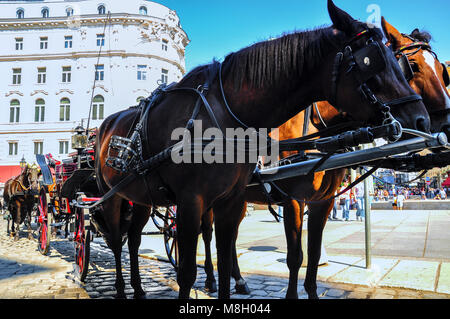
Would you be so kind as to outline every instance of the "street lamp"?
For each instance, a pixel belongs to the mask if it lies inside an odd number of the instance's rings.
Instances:
[[[80,152],[82,150],[86,148],[88,143],[87,140],[87,136],[85,133],[85,129],[80,125],[74,129],[75,134],[72,137],[72,149],[74,149]]]
[[[24,171],[22,170],[26,167],[27,163],[24,157],[24,154],[20,162],[19,163],[21,170]]]
[[[78,167],[80,170],[81,166],[81,152],[87,147],[88,143],[88,138],[84,128],[80,125],[74,129],[75,134],[72,137],[72,149],[78,150],[77,151],[78,155],[77,157]]]

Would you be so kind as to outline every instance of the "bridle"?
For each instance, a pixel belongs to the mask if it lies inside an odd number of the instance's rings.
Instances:
[[[345,75],[353,74],[360,85],[358,89],[364,98],[372,104],[378,107],[384,118],[383,124],[397,122],[392,115],[390,111],[392,107],[411,102],[422,101],[422,96],[415,94],[385,102],[381,101],[372,91],[367,84],[369,80],[386,69],[387,65],[386,59],[380,46],[373,38],[370,30],[366,29],[355,36],[345,45],[343,50],[337,53],[334,62],[331,79],[331,94],[330,103],[338,107],[337,98],[337,90],[339,83],[340,71],[344,63],[347,68]],[[365,46],[356,50],[352,47],[352,43],[366,36],[369,36]]]
[[[408,82],[414,77],[415,72],[412,67],[409,57],[413,56],[422,50],[425,50],[429,52],[438,60],[438,56],[432,49],[429,43],[417,39],[405,34],[401,35],[411,40],[413,42],[399,48],[397,51],[394,51],[394,54],[398,60],[403,73]],[[450,109],[430,111],[429,112],[430,115],[440,116],[444,116],[449,113],[450,113]],[[442,65],[444,68],[444,81],[447,86],[450,84],[447,68],[443,63]],[[408,52],[404,52],[412,50],[414,51]]]

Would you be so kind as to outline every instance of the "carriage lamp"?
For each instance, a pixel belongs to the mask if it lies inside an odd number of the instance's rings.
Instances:
[[[27,164],[26,159],[25,161],[24,155],[19,163],[21,169],[23,170]]]
[[[88,143],[88,138],[83,127],[79,125],[74,130],[75,134],[72,137],[72,149],[74,149],[80,152],[82,150],[86,148]]]

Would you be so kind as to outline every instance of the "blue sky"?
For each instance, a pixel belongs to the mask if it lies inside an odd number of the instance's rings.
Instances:
[[[213,58],[222,59],[229,53],[239,50],[251,44],[281,35],[285,32],[310,29],[321,26],[332,25],[327,12],[327,0],[155,0],[176,11],[180,17],[182,26],[188,35],[191,41],[186,50],[186,66],[187,72],[198,65],[211,62]],[[450,18],[450,1],[444,0],[335,0],[335,4],[352,15],[356,19],[366,21],[373,12],[366,12],[369,5],[374,4],[378,5],[382,16],[402,33],[409,33],[415,28],[423,29],[429,31],[433,36],[432,46],[437,53],[441,61],[450,61],[450,40],[448,22]]]

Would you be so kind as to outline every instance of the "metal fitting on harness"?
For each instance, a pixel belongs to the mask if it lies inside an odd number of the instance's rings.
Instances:
[[[108,151],[108,156],[106,160],[106,166],[110,167],[118,171],[123,172],[128,172],[135,162],[138,155],[136,151],[136,139],[133,139],[133,135],[131,139],[118,136],[112,136],[110,140]]]

